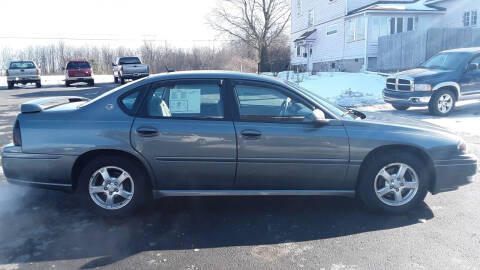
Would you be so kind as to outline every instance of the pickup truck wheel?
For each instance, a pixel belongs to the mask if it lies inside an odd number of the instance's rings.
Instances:
[[[393,214],[398,214],[406,212],[415,207],[423,201],[428,191],[429,179],[429,175],[427,169],[423,161],[414,155],[407,152],[395,152],[393,153],[385,154],[366,161],[365,168],[359,180],[357,191],[360,198],[368,208],[375,210]]]
[[[92,210],[104,216],[122,216],[133,213],[138,210],[147,205],[151,197],[148,192],[148,187],[146,179],[148,179],[143,170],[130,160],[126,158],[114,156],[100,156],[90,161],[82,170],[79,179],[78,192],[87,203]]]
[[[396,109],[397,110],[404,111],[410,108],[409,106],[398,105],[392,104],[392,107]]]
[[[65,81],[65,85],[66,87],[70,87],[70,82],[69,81]]]
[[[431,114],[439,116],[448,116],[454,110],[456,103],[456,101],[454,93],[450,90],[440,90],[434,94],[429,104],[429,110]]]
[[[13,89],[14,87],[14,83],[12,82],[8,82],[8,89]]]
[[[120,76],[119,78],[120,80],[120,84],[123,84],[121,85],[125,84],[125,79],[124,78]]]
[[[94,80],[90,80],[89,82],[88,80],[88,86],[94,86]]]
[[[118,81],[119,83],[118,77],[114,76],[114,83],[117,84],[118,84]]]
[[[42,84],[41,86],[41,81],[37,81],[36,84],[36,88],[41,88]]]

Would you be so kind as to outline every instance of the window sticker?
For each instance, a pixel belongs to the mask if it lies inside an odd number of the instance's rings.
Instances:
[[[170,108],[171,113],[200,113],[201,95],[201,89],[171,89],[169,98]]]

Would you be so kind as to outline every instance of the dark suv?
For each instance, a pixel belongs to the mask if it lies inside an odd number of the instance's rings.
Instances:
[[[480,99],[480,47],[476,48],[467,48],[444,51],[437,54],[428,60],[418,68],[401,72],[393,75],[387,78],[386,87],[383,92],[385,102],[392,104],[395,109],[400,110],[405,110],[411,107],[428,106],[430,112],[435,115],[442,116],[447,116],[452,112],[458,100],[473,99]]]

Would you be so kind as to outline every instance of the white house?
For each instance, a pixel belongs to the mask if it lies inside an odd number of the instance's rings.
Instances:
[[[311,71],[341,70],[348,71],[358,71],[367,66],[369,70],[376,70],[378,41],[379,36],[394,34],[407,31],[425,30],[434,27],[447,28],[470,27],[479,27],[480,0],[386,0],[382,1],[368,0],[292,0],[291,32],[292,52],[291,63],[293,67]]]

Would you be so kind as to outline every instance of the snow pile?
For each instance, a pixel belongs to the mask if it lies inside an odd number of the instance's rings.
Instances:
[[[293,72],[281,72],[277,76],[298,84],[303,87],[339,105],[346,107],[358,107],[384,103],[382,96],[382,91],[385,87],[386,82],[386,78],[380,75],[373,73],[357,73],[335,72],[322,72],[312,75],[305,73],[294,74]]]

